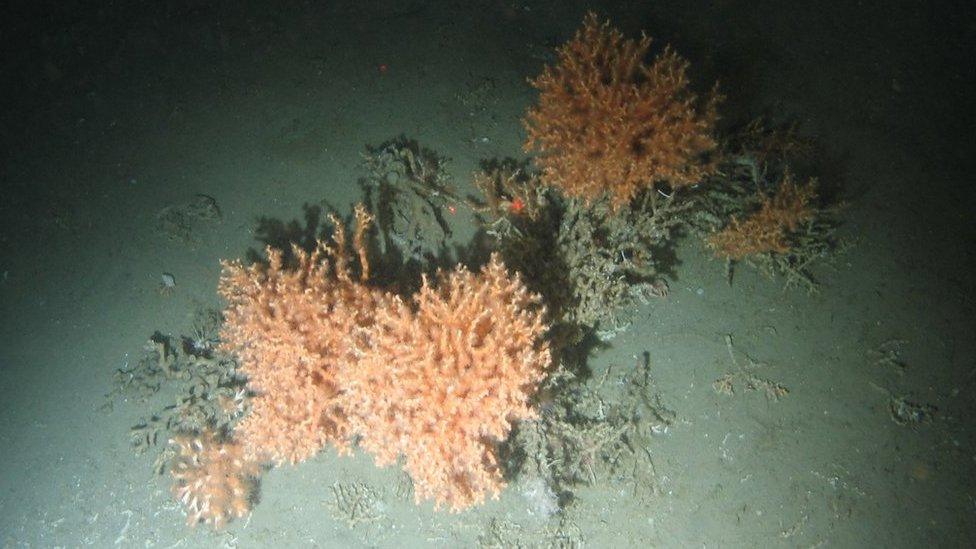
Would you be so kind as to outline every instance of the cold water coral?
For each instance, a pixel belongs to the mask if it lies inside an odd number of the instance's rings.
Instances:
[[[572,40],[559,48],[557,65],[545,68],[543,74],[530,82],[540,93],[538,104],[529,110],[524,121],[528,136],[524,149],[541,153],[536,160],[541,169],[543,181],[570,196],[590,201],[607,194],[614,209],[625,205],[641,190],[663,181],[673,188],[696,184],[715,167],[709,157],[716,147],[714,132],[718,94],[714,92],[701,102],[689,88],[687,74],[688,63],[668,48],[648,65],[644,63],[651,41],[646,35],[636,41],[627,39],[607,22],[601,23],[591,12]]]
[[[796,178],[790,163],[797,162],[803,173],[810,173],[809,159],[815,148],[812,141],[799,135],[795,125],[772,127],[760,120],[754,120],[727,138],[719,171],[705,183],[683,194],[691,203],[686,222],[688,231],[702,239],[715,255],[726,260],[727,274],[730,283],[737,264],[746,264],[756,268],[766,275],[783,279],[785,287],[801,286],[814,293],[820,287],[812,269],[818,265],[829,265],[833,258],[853,245],[851,240],[838,237],[839,214],[845,204],[838,200],[837,189],[822,185],[814,178]]]
[[[248,388],[255,393],[252,412],[238,424],[236,432],[250,456],[261,461],[297,463],[313,455],[328,443],[333,443],[341,451],[347,449],[349,432],[345,413],[339,404],[336,371],[348,360],[352,341],[363,328],[370,325],[376,310],[386,298],[384,293],[361,284],[369,269],[363,242],[363,234],[371,218],[361,206],[356,209],[357,225],[353,240],[359,256],[360,280],[354,280],[346,248],[346,239],[342,224],[335,220],[334,247],[321,243],[311,252],[294,248],[297,264],[292,268],[284,265],[282,251],[268,248],[269,264],[245,267],[238,262],[225,263],[218,292],[227,300],[221,348],[238,356],[243,374],[248,376]]]
[[[602,339],[607,339],[627,325],[624,309],[638,301],[646,302],[648,297],[662,295],[673,241],[683,223],[689,202],[656,197],[657,191],[643,190],[626,206],[615,211],[606,196],[587,202],[580,199],[570,199],[540,184],[538,176],[514,161],[484,163],[483,170],[475,174],[474,183],[482,195],[470,202],[491,244],[497,247],[508,265],[523,274],[529,287],[543,296],[552,323],[572,337],[594,329]]]
[[[710,236],[707,240],[709,246],[719,255],[732,260],[740,260],[750,256],[771,253],[783,254],[789,251],[791,247],[788,236],[803,223],[813,218],[816,210],[812,203],[816,198],[816,181],[811,179],[805,184],[797,184],[790,173],[786,171],[775,193],[771,196],[761,196],[759,210],[742,220],[732,217],[727,227]]]
[[[650,297],[661,297],[660,288],[668,286],[662,277],[668,270],[667,262],[673,237],[681,225],[685,204],[666,199],[652,209],[648,192],[641,192],[630,205],[615,212],[607,200],[597,200],[587,204],[577,200],[566,201],[555,246],[565,269],[565,302],[561,304],[562,321],[594,329],[599,338],[605,340],[623,330],[627,323],[625,310],[637,302],[646,303]]]
[[[453,210],[459,200],[453,187],[448,169],[449,160],[414,140],[401,136],[374,147],[368,147],[363,157],[363,166],[367,175],[360,180],[369,209],[376,215],[377,243],[385,260],[397,259],[395,267],[400,268],[407,264],[414,266],[426,267],[444,252],[452,233],[446,214]]]
[[[410,304],[396,297],[388,308],[377,309],[374,330],[359,349],[360,359],[355,366],[341,369],[338,380],[351,429],[360,436],[360,446],[374,455],[377,465],[389,465],[403,455],[405,469],[413,479],[416,500],[434,499],[436,506],[446,505],[455,512],[483,501],[487,494],[497,495],[504,484],[496,455],[496,445],[506,439],[516,420],[535,417],[529,400],[551,361],[547,343],[542,339],[546,328],[538,296],[529,292],[518,276],[510,275],[496,254],[476,275],[462,267],[441,276],[437,286],[426,279]]]
[[[197,434],[178,435],[169,442],[177,451],[170,471],[174,479],[173,493],[186,509],[188,524],[195,525],[202,522],[216,528],[224,526],[230,519],[244,517],[251,508],[250,500],[255,487],[255,480],[259,473],[259,465],[246,457],[242,446],[236,442],[223,439],[212,431],[207,430]]]
[[[236,426],[235,433],[250,460],[279,463],[304,461],[330,442],[343,452],[354,438],[384,466],[404,456],[406,469],[413,478],[417,500],[431,499],[456,511],[480,502],[490,493],[496,496],[503,484],[494,446],[506,439],[514,421],[534,416],[528,401],[550,362],[540,297],[529,292],[517,276],[510,276],[496,255],[477,275],[463,268],[441,275],[437,286],[424,278],[421,290],[408,301],[363,284],[368,268],[363,231],[369,215],[359,208],[354,246],[359,255],[361,278],[354,280],[341,224],[336,226],[335,246],[320,245],[312,252],[294,249],[297,266],[285,266],[282,253],[269,248],[269,264],[244,267],[238,263],[226,264],[219,291],[228,301],[221,347],[236,354],[254,394],[251,412]]]

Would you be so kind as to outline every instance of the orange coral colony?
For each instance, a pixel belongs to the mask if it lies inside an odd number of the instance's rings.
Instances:
[[[269,264],[244,267],[239,262],[225,263],[218,292],[228,301],[221,337],[223,350],[236,354],[248,379],[248,388],[255,393],[252,410],[235,429],[249,456],[262,462],[297,463],[311,457],[330,442],[342,451],[348,448],[348,427],[346,417],[337,400],[339,390],[335,381],[337,369],[347,361],[351,342],[362,329],[372,323],[374,312],[386,298],[384,294],[353,279],[345,248],[345,234],[341,223],[335,220],[334,248],[321,243],[311,254],[297,248],[293,250],[298,264],[293,268],[285,268],[281,251],[268,248]],[[369,274],[362,245],[362,235],[371,218],[360,205],[356,211],[357,225],[353,243],[359,248],[361,278]]]
[[[644,63],[651,41],[646,35],[638,41],[624,39],[622,34],[590,13],[573,39],[558,50],[559,61],[530,83],[540,92],[538,105],[530,109],[524,121],[528,136],[525,151],[537,151],[544,183],[558,188],[568,196],[591,201],[607,195],[614,209],[625,205],[642,189],[664,181],[673,188],[696,184],[715,169],[708,158],[717,146],[713,136],[718,96],[714,91],[703,103],[688,89],[687,62],[668,48],[648,65]]]
[[[237,426],[234,433],[248,462],[295,463],[309,458],[330,442],[343,452],[354,438],[384,466],[405,457],[405,468],[413,478],[417,502],[429,499],[458,511],[497,495],[504,484],[496,455],[496,446],[507,438],[515,421],[535,416],[529,401],[550,363],[540,296],[529,292],[518,276],[510,275],[496,254],[476,275],[462,267],[440,276],[436,287],[425,278],[421,290],[408,301],[365,285],[368,266],[362,235],[370,218],[360,206],[353,243],[359,256],[360,279],[352,278],[342,225],[337,223],[334,248],[320,244],[311,254],[294,248],[297,265],[286,268],[281,251],[268,249],[269,264],[244,267],[239,263],[225,263],[219,291],[228,302],[222,334],[223,348],[236,354],[254,395],[251,412]]]
[[[397,298],[389,308],[378,310],[375,327],[358,364],[339,373],[352,429],[361,436],[360,446],[374,455],[378,465],[388,465],[404,455],[406,469],[413,478],[417,503],[428,498],[455,511],[480,503],[489,493],[496,497],[504,484],[496,456],[496,445],[506,439],[515,421],[535,416],[528,402],[550,363],[550,352],[543,338],[546,328],[539,296],[529,292],[518,277],[509,275],[497,255],[476,275],[461,267],[443,276],[435,288],[427,279],[410,305]]]
[[[762,197],[760,209],[742,222],[733,217],[728,226],[710,236],[707,241],[716,254],[732,260],[740,260],[750,256],[766,253],[786,253],[791,248],[787,237],[789,232],[796,231],[800,224],[812,218],[814,214],[812,203],[816,197],[816,181],[812,179],[802,185],[796,185],[790,173],[786,171],[775,195]]]

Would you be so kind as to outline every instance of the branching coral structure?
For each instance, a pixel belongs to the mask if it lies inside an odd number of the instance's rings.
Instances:
[[[805,184],[796,184],[791,174],[787,171],[774,195],[761,197],[759,210],[743,220],[732,217],[727,227],[709,237],[707,241],[717,254],[732,260],[740,260],[750,256],[769,253],[783,254],[789,251],[791,247],[788,237],[791,232],[796,231],[801,224],[813,218],[815,211],[813,203],[816,198],[816,181],[811,179]]]
[[[233,441],[223,440],[212,431],[207,430],[195,435],[179,435],[169,442],[177,451],[170,471],[174,479],[173,493],[186,509],[188,524],[194,525],[202,522],[221,529],[230,519],[244,517],[252,507],[250,502],[260,468],[256,462],[247,458],[241,445]]]
[[[590,13],[573,39],[558,50],[558,63],[530,82],[540,93],[538,105],[530,109],[524,121],[528,134],[525,150],[542,153],[536,160],[542,170],[543,181],[570,196],[588,201],[608,194],[614,209],[627,204],[638,191],[662,181],[674,188],[696,184],[715,169],[709,157],[717,146],[713,134],[719,95],[714,92],[703,102],[688,88],[687,62],[668,48],[648,65],[643,62],[652,41],[646,35],[637,41],[625,39],[622,34]]]
[[[374,328],[356,366],[341,370],[339,379],[352,430],[360,436],[360,446],[374,455],[378,465],[389,465],[403,455],[406,470],[414,480],[415,498],[418,502],[428,499],[457,511],[482,502],[488,494],[496,496],[504,485],[496,454],[496,445],[507,438],[515,421],[536,416],[528,401],[550,365],[550,351],[543,337],[546,330],[539,296],[529,292],[518,277],[509,275],[496,254],[477,274],[460,267],[446,275],[442,273],[436,287],[427,279],[410,304],[396,297],[389,308],[377,310]]]
[[[727,274],[731,283],[735,263],[751,265],[770,277],[783,277],[786,287],[801,286],[814,293],[820,287],[812,268],[818,265],[829,265],[832,259],[853,245],[851,240],[838,237],[839,214],[845,205],[829,187],[822,186],[812,177],[797,177],[791,169],[790,161],[797,161],[804,173],[810,169],[803,166],[813,153],[814,146],[811,141],[798,135],[795,126],[769,127],[763,120],[755,120],[728,138],[719,171],[705,183],[683,194],[691,203],[686,222],[687,230],[702,239],[715,255],[726,260]]]
[[[353,341],[371,323],[376,310],[387,298],[385,294],[360,283],[369,274],[362,237],[371,218],[360,206],[356,211],[357,226],[353,241],[359,256],[360,280],[354,279],[346,250],[346,239],[342,224],[335,220],[334,247],[322,243],[311,253],[295,248],[297,264],[294,268],[283,265],[282,252],[268,248],[269,265],[243,266],[239,263],[225,263],[218,292],[228,301],[225,324],[221,332],[222,349],[236,354],[248,379],[248,388],[255,393],[252,412],[240,422],[235,431],[250,457],[262,461],[297,463],[311,457],[328,443],[333,443],[341,451],[348,449],[348,423],[338,401],[337,370],[349,360]]]
[[[497,495],[503,484],[495,447],[506,439],[515,421],[535,416],[529,401],[551,362],[540,296],[531,293],[517,276],[511,276],[496,255],[476,274],[462,268],[440,275],[436,286],[425,278],[421,290],[408,300],[364,284],[369,271],[363,232],[371,218],[359,207],[353,245],[358,255],[360,277],[355,279],[342,225],[337,222],[333,247],[321,244],[312,252],[295,249],[296,266],[285,266],[281,251],[268,249],[269,265],[225,264],[219,291],[228,302],[221,346],[237,355],[253,395],[251,411],[233,431],[248,461],[297,464],[331,443],[344,452],[354,439],[383,466],[405,456],[405,468],[414,480],[416,498],[459,510],[483,501],[488,494]]]
[[[664,297],[667,285],[663,277],[669,270],[670,245],[682,226],[689,204],[687,200],[661,198],[655,190],[643,190],[625,207],[614,210],[606,196],[588,202],[567,198],[540,183],[539,177],[514,161],[486,164],[474,177],[474,184],[482,194],[469,202],[491,243],[496,245],[508,265],[523,274],[529,287],[543,296],[555,331],[578,341],[585,331],[594,330],[600,339],[608,339],[625,327],[626,308],[638,301],[646,302],[648,297]]]

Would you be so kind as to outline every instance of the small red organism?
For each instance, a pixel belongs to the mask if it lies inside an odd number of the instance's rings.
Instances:
[[[521,213],[525,206],[525,205],[522,199],[516,196],[511,202],[509,208],[512,213],[517,215]]]

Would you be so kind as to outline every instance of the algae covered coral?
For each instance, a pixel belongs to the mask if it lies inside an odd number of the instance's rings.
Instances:
[[[511,162],[500,166],[488,166],[475,176],[483,195],[474,201],[484,232],[505,257],[506,262],[524,274],[529,285],[544,296],[553,321],[562,332],[578,338],[587,332],[597,332],[605,340],[626,326],[626,309],[636,303],[667,296],[666,276],[670,274],[674,240],[683,223],[681,215],[687,204],[679,201],[653,199],[652,191],[642,191],[631,204],[614,210],[606,196],[587,202],[581,199],[565,197],[556,190],[544,187],[537,176],[513,174]],[[524,204],[517,210],[489,206],[500,204]],[[490,181],[504,181],[506,185],[491,185]]]
[[[818,287],[813,272],[815,264],[827,262],[851,244],[837,237],[838,215],[844,204],[830,198],[814,176],[801,181],[790,167],[791,160],[802,160],[809,155],[809,144],[795,135],[793,128],[769,129],[759,120],[754,120],[728,139],[720,176],[710,178],[707,184],[691,192],[687,230],[702,240],[715,256],[725,260],[730,281],[736,264],[740,263],[755,266],[768,276],[782,278],[787,288],[798,286],[814,292]]]

